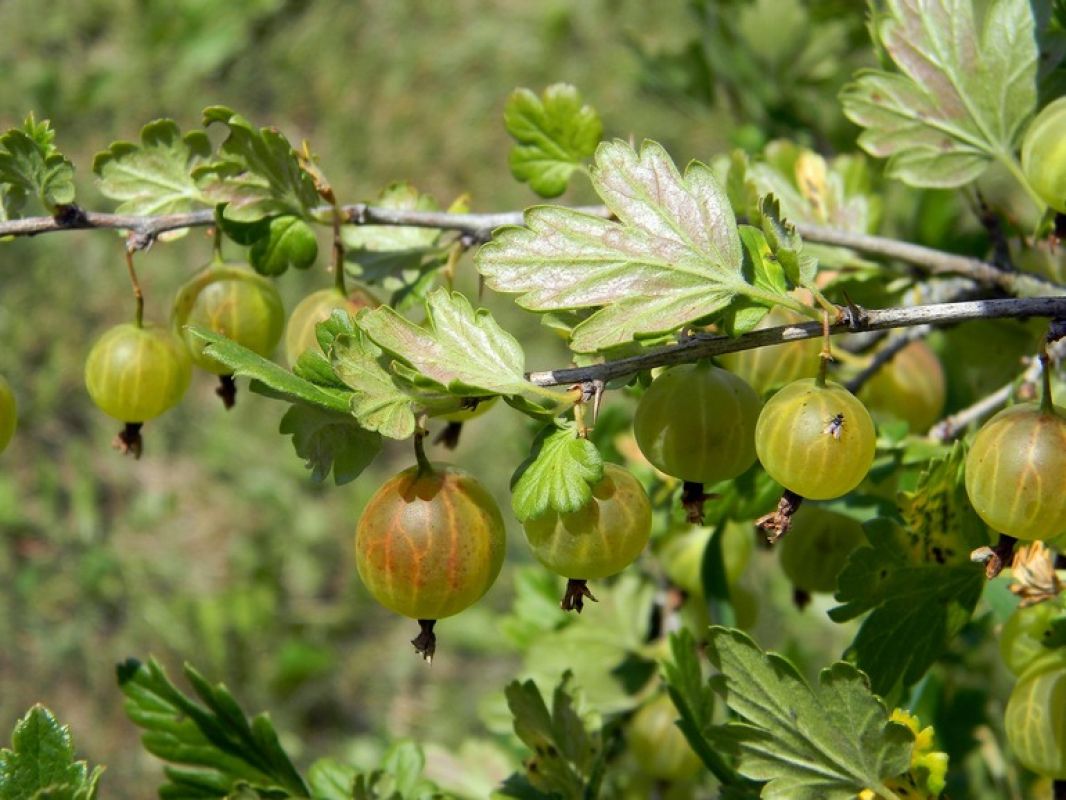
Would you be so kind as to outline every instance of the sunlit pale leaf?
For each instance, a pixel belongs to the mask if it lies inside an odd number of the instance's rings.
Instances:
[[[848,118],[865,128],[858,142],[869,154],[889,159],[888,173],[912,185],[945,188],[964,185],[976,179],[993,159],[1011,160],[1024,124],[1036,105],[1037,48],[1032,11],[1029,0],[994,0],[984,5],[983,26],[979,31],[974,0],[886,0],[883,9],[874,13],[871,29],[900,72],[866,71],[844,89],[841,100]]]
[[[401,389],[396,376],[388,371],[381,363],[383,351],[361,332],[351,335],[342,335],[333,340],[331,351],[332,366],[337,375],[351,390],[351,412],[363,427],[391,438],[403,439],[412,435],[415,428],[412,396]]]
[[[417,325],[386,306],[363,312],[358,319],[358,324],[378,346],[454,393],[472,396],[494,394],[518,395],[532,387],[524,378],[524,353],[517,340],[499,326],[486,309],[474,310],[467,298],[459,293],[440,288],[430,294],[426,304],[428,321],[425,327]]]
[[[228,108],[216,106],[204,109],[204,126],[220,122],[228,127],[230,133],[221,146],[218,161],[195,168],[193,174],[204,195],[213,203],[225,203],[224,215],[231,220],[250,222],[269,216],[288,214],[307,218],[320,201],[312,177],[301,165],[296,151],[280,132],[272,128],[256,129],[245,119]]]
[[[536,312],[602,307],[574,328],[571,345],[577,352],[591,352],[626,343],[637,337],[666,333],[721,312],[737,296],[750,296],[772,305],[774,295],[745,281],[743,253],[735,219],[725,194],[709,168],[699,163],[690,164],[683,178],[661,145],[647,141],[638,153],[626,143],[617,141],[599,145],[592,173],[593,184],[618,222],[560,207],[537,207],[526,212],[525,227],[504,227],[477,255],[478,268],[492,289],[519,294],[517,303]]]
[[[120,201],[117,212],[140,215],[156,215],[182,213],[207,206],[208,202],[192,177],[192,170],[207,161],[211,155],[211,145],[204,131],[192,131],[183,136],[175,122],[167,118],[148,123],[142,130],[139,143],[115,142],[107,150],[96,155],[93,162],[93,171],[98,175],[100,191],[108,197]]]

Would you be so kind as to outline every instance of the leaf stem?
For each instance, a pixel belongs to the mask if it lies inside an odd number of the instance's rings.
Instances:
[[[1035,190],[1034,190],[1017,159],[1010,153],[1001,153],[997,155],[997,159],[1011,174],[1026,192],[1032,200],[1041,214],[1047,212],[1047,205]]]
[[[413,437],[414,447],[417,465],[417,477],[423,477],[434,474],[435,471],[425,453],[424,444],[424,440],[428,433],[424,425],[425,420],[421,419]]]

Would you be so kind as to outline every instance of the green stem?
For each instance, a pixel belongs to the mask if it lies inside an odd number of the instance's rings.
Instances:
[[[752,299],[768,303],[772,306],[780,306],[791,310],[811,319],[820,320],[822,312],[818,309],[807,305],[789,296],[750,285],[745,285],[738,290]],[[811,290],[817,299],[818,294],[815,290]]]
[[[997,159],[1011,174],[1027,193],[1042,214],[1047,211],[1047,205],[1044,201],[1036,192],[1031,185],[1020,164],[1013,154],[998,154]]]
[[[414,435],[414,447],[418,469],[417,476],[422,477],[434,474],[435,471],[432,466],[425,453],[424,446],[424,440],[428,432],[422,425],[419,425]]]
[[[127,248],[125,251],[126,263],[129,276],[135,300],[135,325],[138,329],[143,327],[143,314],[144,304],[143,293],[139,283],[133,262],[133,251]]]
[[[1041,364],[1042,386],[1041,404],[1040,408],[1043,413],[1052,415],[1056,413],[1053,401],[1051,382],[1051,366],[1046,341],[1041,347],[1039,357]]]
[[[833,359],[831,347],[829,311],[822,312],[823,334],[823,348],[819,355],[820,361],[819,370],[816,379],[816,386],[823,388],[826,386],[828,371],[828,364]]]

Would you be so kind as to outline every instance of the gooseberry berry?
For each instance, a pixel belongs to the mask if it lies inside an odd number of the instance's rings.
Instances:
[[[1066,213],[1066,98],[1059,98],[1045,107],[1028,125],[1022,143],[1021,156],[1022,168],[1031,187],[1042,200],[1058,213]]]
[[[790,531],[780,544],[780,563],[785,574],[797,589],[813,593],[830,593],[836,590],[838,576],[852,552],[866,541],[861,524],[853,518],[831,510],[804,503],[792,518]]]
[[[859,393],[874,419],[899,419],[907,422],[913,433],[925,433],[940,417],[946,399],[946,382],[943,367],[930,346],[922,340],[915,340],[906,346],[876,372]]]
[[[505,548],[505,528],[499,508],[487,490],[469,473],[448,463],[411,467],[388,480],[370,498],[358,522],[355,539],[356,567],[362,582],[377,601],[394,612],[426,623],[457,614],[481,598],[494,582],[502,566]],[[432,625],[423,625],[423,635],[429,627],[429,637],[415,639],[415,647],[429,659],[433,651]]]
[[[285,348],[287,360],[291,367],[295,365],[300,355],[310,348],[320,349],[316,333],[316,326],[330,317],[334,310],[345,310],[354,317],[362,308],[374,308],[381,304],[366,286],[358,285],[346,294],[333,287],[313,292],[300,301],[290,314],[285,331]]]
[[[1056,779],[1066,779],[1066,651],[1057,650],[1039,658],[1026,669],[1011,692],[1004,717],[1004,723],[1008,741],[1015,756],[1020,763],[1037,774]]]
[[[155,418],[180,401],[190,382],[191,367],[182,345],[169,330],[150,325],[140,326],[128,323],[111,328],[94,343],[87,358],[85,369],[86,386],[93,402],[108,415],[120,421],[140,423]]]
[[[768,474],[787,489],[803,497],[814,499],[831,499],[850,492],[862,481],[871,466],[875,452],[876,436],[872,420],[864,405],[841,385],[830,381],[820,386],[817,379],[802,379],[788,385],[767,401],[759,417],[755,433],[755,444],[760,461]]]
[[[676,725],[679,715],[669,695],[663,692],[640,708],[630,721],[626,733],[627,745],[642,772],[650,777],[665,781],[682,781],[697,775],[703,763],[692,749],[680,728]]]
[[[0,374],[0,453],[4,450],[12,439],[17,423],[17,409],[14,394],[4,377]]]
[[[802,339],[767,347],[754,348],[722,355],[717,358],[721,365],[748,383],[761,396],[801,378],[812,378],[816,376],[819,368],[818,356],[822,345],[818,339]],[[784,326],[802,321],[809,321],[797,314],[776,306],[765,316],[756,329]]]
[[[633,428],[637,444],[644,455],[658,470],[688,482],[710,484],[737,477],[751,466],[755,461],[754,432],[761,402],[755,391],[739,377],[706,361],[669,368],[656,378],[642,396],[635,413]]]
[[[1013,611],[1004,625],[999,638],[999,648],[1004,663],[1013,674],[1020,675],[1040,657],[1052,651],[1044,644],[1052,630],[1052,621],[1065,616],[1061,603],[1056,600],[1049,600],[1026,606],[1020,606]]]
[[[980,429],[967,456],[965,470],[965,483],[970,502],[983,521],[996,531],[1025,540],[1052,538],[1066,531],[1066,416],[1066,411],[1057,406],[1044,408],[1034,403],[1014,405],[998,413]]]
[[[578,511],[562,514],[551,510],[524,523],[525,536],[536,558],[551,571],[569,578],[583,586],[586,580],[602,578],[618,573],[638,557],[648,542],[651,528],[651,505],[643,486],[631,473],[617,465],[605,463],[603,477],[592,489],[592,499]],[[572,597],[570,588],[563,607],[581,609],[580,596]]]
[[[704,554],[714,529],[707,527],[690,527],[683,532],[671,536],[659,552],[659,560],[667,576],[672,583],[691,594],[703,596],[702,569]],[[751,523],[729,521],[723,529],[721,547],[723,566],[727,584],[733,586],[744,571],[754,550],[755,540]]]
[[[284,311],[280,297],[272,282],[242,264],[214,262],[191,278],[179,291],[174,303],[172,317],[176,329],[185,342],[194,362],[203,369],[218,375],[230,374],[230,368],[204,353],[207,343],[187,330],[185,326],[196,326],[222,335],[264,357],[272,354],[281,336],[285,322]]]

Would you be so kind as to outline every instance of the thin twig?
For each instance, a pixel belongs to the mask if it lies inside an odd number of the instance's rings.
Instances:
[[[807,241],[844,247],[869,255],[902,261],[913,265],[932,275],[963,275],[983,285],[996,287],[1020,296],[1066,295],[1066,288],[1036,275],[1003,271],[990,262],[888,238],[851,232],[799,222],[796,229]],[[27,236],[68,230],[107,228],[127,230],[131,233],[131,245],[142,250],[162,233],[183,228],[211,225],[214,219],[214,211],[209,209],[173,215],[142,216],[87,212],[77,209],[77,213],[66,213],[58,217],[34,217],[0,222],[0,236]],[[347,225],[390,225],[439,228],[461,232],[474,242],[487,241],[494,229],[506,225],[521,225],[524,220],[524,211],[493,213],[454,213],[384,208],[362,203],[340,207]],[[325,206],[314,211],[314,216],[325,224],[330,224],[333,206]],[[610,216],[604,206],[586,206],[573,209],[598,216]]]
[[[822,322],[811,322],[757,330],[735,338],[712,334],[694,334],[678,344],[654,349],[644,353],[588,366],[531,372],[527,376],[528,381],[541,386],[570,385],[598,380],[605,382],[656,367],[692,362],[707,357],[816,337],[823,335]],[[975,319],[1044,317],[1051,318],[1066,317],[1066,297],[1039,297],[1035,298],[998,299],[924,305],[876,310],[864,310],[860,319],[839,321],[830,326],[830,334],[852,333],[935,324],[956,323]]]
[[[934,329],[929,325],[918,325],[890,337],[889,341],[876,352],[871,359],[870,363],[852,378],[844,383],[845,387],[854,394],[858,393],[862,387],[900,352],[912,343],[925,337]]]
[[[1020,388],[1027,385],[1034,387],[1041,377],[1042,371],[1041,360],[1033,358],[1020,377],[1013,380],[969,406],[941,420],[930,429],[928,436],[935,441],[946,442],[956,438],[967,429],[971,423],[978,422],[1004,407]],[[1066,340],[1060,340],[1049,347],[1049,356],[1054,363],[1066,357]]]

